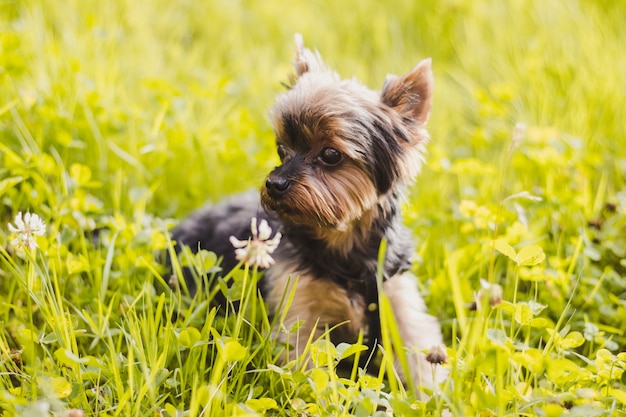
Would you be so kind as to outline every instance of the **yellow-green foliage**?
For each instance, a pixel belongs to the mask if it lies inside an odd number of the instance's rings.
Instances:
[[[132,0],[95,1],[13,0],[0,3],[0,323],[0,415],[91,415],[345,415],[440,415],[446,410],[454,415],[616,415],[626,411],[626,328],[626,54],[626,5],[623,1],[561,0],[326,1]],[[423,57],[432,57],[436,82],[427,165],[409,195],[403,212],[418,241],[414,271],[433,314],[441,318],[448,347],[450,378],[426,403],[402,387],[384,365],[376,376],[353,369],[343,376],[337,361],[361,353],[361,345],[333,345],[325,339],[310,342],[308,349],[320,368],[305,370],[299,362],[281,366],[278,349],[269,336],[281,319],[269,317],[255,292],[256,271],[241,269],[227,275],[233,287],[215,286],[191,298],[173,282],[154,254],[172,249],[166,230],[193,208],[239,190],[258,186],[277,161],[267,111],[292,71],[293,34],[299,32],[344,77],[356,77],[376,90],[388,73],[405,73]],[[19,211],[39,214],[48,226],[35,251],[16,249],[8,225]],[[214,254],[202,253],[191,261],[209,280],[217,265]],[[239,303],[217,312],[207,301],[220,290]],[[395,349],[392,315],[386,312],[390,340],[383,340],[386,354]]]

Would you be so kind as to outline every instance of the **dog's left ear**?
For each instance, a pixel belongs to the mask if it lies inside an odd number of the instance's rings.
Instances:
[[[294,36],[296,47],[295,57],[293,64],[295,68],[298,78],[307,72],[316,72],[329,71],[328,67],[324,63],[318,51],[314,52],[304,46],[302,35],[297,32]]]
[[[428,119],[432,102],[432,94],[434,83],[431,65],[431,58],[420,61],[409,73],[401,77],[393,75],[389,75],[386,79],[381,92],[381,101],[387,105],[419,122],[417,123],[424,124]]]

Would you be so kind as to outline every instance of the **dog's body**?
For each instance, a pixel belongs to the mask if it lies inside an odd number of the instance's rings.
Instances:
[[[415,278],[409,271],[414,250],[410,236],[400,218],[400,201],[403,190],[419,172],[424,146],[428,139],[424,126],[430,110],[432,87],[432,76],[429,60],[422,61],[404,77],[388,76],[381,93],[373,92],[354,80],[343,80],[323,63],[319,55],[303,47],[298,37],[295,67],[297,75],[290,90],[279,96],[270,114],[275,131],[281,164],[270,173],[260,193],[244,193],[198,210],[172,231],[174,240],[195,250],[199,247],[214,251],[224,257],[223,268],[227,270],[236,265],[235,253],[227,238],[249,239],[251,217],[267,221],[273,230],[281,232],[283,236],[273,258],[275,263],[264,272],[261,289],[272,313],[284,313],[286,330],[302,320],[294,341],[285,330],[276,336],[281,340],[290,342],[301,353],[308,336],[320,337],[330,327],[333,342],[354,342],[362,330],[371,347],[380,341],[377,277],[379,249],[383,240],[387,242],[383,271],[383,290],[391,303],[404,345],[408,348],[411,376],[419,385],[433,383],[433,366],[425,360],[424,350],[442,343],[440,328],[435,318],[429,315],[417,290]],[[294,296],[288,311],[278,312],[284,296],[294,290]]]

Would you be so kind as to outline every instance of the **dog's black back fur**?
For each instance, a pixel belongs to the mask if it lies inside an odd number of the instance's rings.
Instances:
[[[215,205],[209,204],[195,211],[181,222],[171,233],[172,240],[176,242],[175,248],[177,253],[181,252],[183,246],[188,246],[194,254],[203,249],[216,253],[222,260],[220,265],[224,274],[229,272],[239,263],[235,258],[235,251],[229,240],[229,236],[234,236],[238,239],[245,240],[250,237],[250,222],[253,216],[259,220],[266,219],[274,231],[280,228],[280,223],[266,214],[260,204],[258,192],[251,191],[226,198]],[[197,290],[194,275],[188,268],[184,268],[183,273],[188,288],[192,296]],[[171,260],[167,262],[171,264]]]

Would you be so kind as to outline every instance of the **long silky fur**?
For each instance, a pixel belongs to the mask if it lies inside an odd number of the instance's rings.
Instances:
[[[319,337],[324,329],[347,321],[332,334],[333,341],[355,341],[360,330],[376,334],[376,324],[366,310],[373,297],[377,300],[376,280],[379,250],[383,240],[387,242],[383,272],[385,283],[382,290],[388,291],[406,347],[424,349],[443,342],[437,319],[428,315],[409,269],[414,248],[409,232],[402,224],[400,209],[404,190],[419,173],[428,136],[424,126],[429,114],[433,84],[429,60],[424,60],[403,77],[388,76],[381,92],[372,91],[354,79],[342,79],[324,64],[319,54],[304,48],[301,38],[297,38],[296,75],[289,90],[279,96],[270,112],[277,142],[284,154],[283,162],[269,174],[269,178],[282,178],[290,187],[279,197],[263,186],[260,192],[249,192],[231,197],[220,203],[204,207],[182,222],[171,234],[179,245],[212,250],[223,256],[226,271],[235,265],[234,252],[228,241],[230,234],[244,240],[248,237],[251,216],[267,219],[276,232],[280,231],[283,237],[274,255],[275,264],[266,270],[260,285],[271,312],[277,314],[283,294],[296,284],[293,304],[286,314],[288,327],[297,321],[305,320],[299,332],[306,338],[310,332]],[[432,382],[424,373],[427,368],[422,355],[413,355],[411,377],[418,382]],[[335,148],[344,158],[333,167],[319,160],[324,147]],[[288,342],[290,335],[280,332],[274,336]]]

